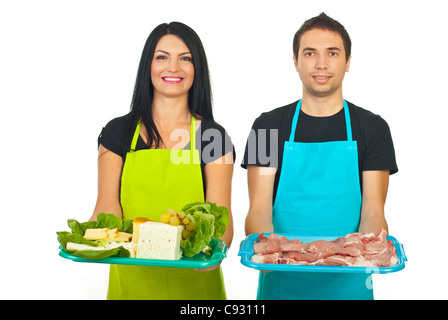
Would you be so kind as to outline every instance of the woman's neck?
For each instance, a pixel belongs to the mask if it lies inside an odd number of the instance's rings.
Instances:
[[[188,99],[183,97],[173,98],[154,99],[152,105],[152,110],[153,116],[155,123],[161,126],[176,124],[190,123],[191,116],[190,111],[188,107]]]

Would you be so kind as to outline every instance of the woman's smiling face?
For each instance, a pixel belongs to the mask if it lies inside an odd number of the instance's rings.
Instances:
[[[179,36],[171,35],[164,35],[158,42],[154,52],[154,56],[151,65],[151,80],[154,87],[154,96],[175,98],[185,96],[188,98],[188,93],[194,81],[194,66],[192,60],[192,56],[189,49]]]

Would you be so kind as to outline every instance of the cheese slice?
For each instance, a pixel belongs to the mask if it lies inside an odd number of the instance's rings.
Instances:
[[[90,240],[100,240],[104,239],[108,237],[108,233],[109,229],[108,228],[104,228],[102,229],[86,229],[84,236],[85,239]]]
[[[175,226],[159,222],[146,222],[139,225],[139,236],[136,258],[156,259],[177,260],[181,258],[181,252],[180,243],[182,239],[181,233],[184,227],[183,225]]]
[[[125,242],[129,242],[131,240],[132,236],[132,234],[123,232],[118,232],[118,233],[115,237],[111,238],[107,238],[108,241]]]
[[[118,236],[118,228],[113,228],[115,229],[109,229],[107,232],[108,236],[105,238],[108,239],[117,238]]]
[[[95,247],[84,244],[80,244],[69,242],[67,242],[66,249],[69,250],[76,250],[80,251],[87,250],[92,250],[97,251],[108,250],[116,248],[122,246],[127,250],[130,252],[130,256],[131,258],[135,258],[136,248],[135,249],[135,244],[133,244],[129,242],[122,242],[120,243],[116,242],[107,244],[105,247],[99,246],[101,247]]]

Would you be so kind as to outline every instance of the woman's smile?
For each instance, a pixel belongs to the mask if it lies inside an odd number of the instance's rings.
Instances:
[[[165,83],[170,84],[177,84],[183,81],[185,79],[181,77],[162,77],[162,79]]]

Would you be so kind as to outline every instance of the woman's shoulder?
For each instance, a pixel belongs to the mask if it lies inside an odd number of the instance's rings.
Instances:
[[[223,125],[222,125],[218,123],[213,120],[201,119],[201,125],[202,131],[209,129],[216,129],[220,131],[226,131]]]
[[[121,116],[111,119],[109,122],[108,121],[104,128],[110,130],[123,130],[128,126],[130,119],[130,115],[128,114]]]
[[[200,135],[201,146],[202,152],[208,152],[213,151],[213,156],[210,156],[210,161],[205,161],[205,165],[209,162],[213,161],[228,153],[232,151],[234,159],[235,161],[235,149],[231,139],[229,135],[224,126],[214,121],[202,119],[200,127],[201,128],[200,132],[201,136]]]
[[[107,123],[103,128],[98,138],[98,145],[101,144],[106,148],[121,156],[125,156],[126,152],[127,145],[129,141],[129,128],[130,118],[129,114],[114,118]]]

